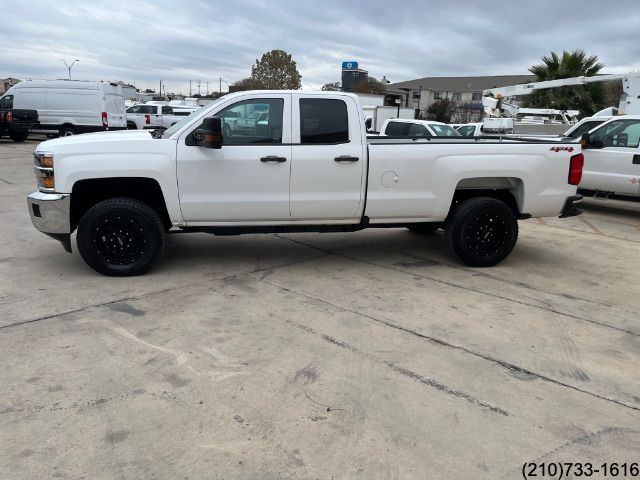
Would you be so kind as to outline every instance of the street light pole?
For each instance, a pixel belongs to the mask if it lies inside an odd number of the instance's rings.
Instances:
[[[71,79],[71,70],[75,63],[80,61],[79,59],[75,59],[70,65],[63,59],[60,59],[65,65],[68,70],[68,76],[70,81]]]

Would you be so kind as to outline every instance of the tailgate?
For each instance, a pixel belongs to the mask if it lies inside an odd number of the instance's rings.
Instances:
[[[36,110],[24,109],[14,109],[10,112],[12,112],[14,121],[29,122],[38,122],[38,113]]]

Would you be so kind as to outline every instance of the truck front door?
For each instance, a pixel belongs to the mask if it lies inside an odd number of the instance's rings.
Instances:
[[[290,120],[291,94],[263,94],[239,100],[212,114],[225,119],[239,112],[254,112],[267,113],[266,120],[254,123],[252,127],[236,128],[224,128],[222,149],[209,149],[198,145],[195,132],[201,125],[195,126],[178,140],[177,153],[177,173],[181,209],[184,219],[191,225],[217,224],[222,225],[246,225],[252,223],[288,222],[290,218],[289,205],[289,187],[291,156],[291,125]]]
[[[364,203],[365,170],[367,146],[363,123],[355,100],[349,96],[322,97],[300,94],[293,94],[292,135],[293,139],[292,152],[290,206],[292,220],[302,222],[332,221],[330,223],[356,223],[360,220]]]
[[[585,163],[580,188],[595,190],[609,191],[625,195],[638,195],[640,191],[640,119],[619,119],[607,123],[590,134],[591,145],[603,148],[584,148]]]

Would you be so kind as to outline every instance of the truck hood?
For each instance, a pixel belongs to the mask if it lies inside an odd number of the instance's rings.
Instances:
[[[41,151],[62,147],[95,143],[105,143],[127,141],[142,141],[146,140],[153,141],[150,130],[120,130],[116,131],[109,131],[93,133],[89,133],[57,138],[40,143],[36,150]]]

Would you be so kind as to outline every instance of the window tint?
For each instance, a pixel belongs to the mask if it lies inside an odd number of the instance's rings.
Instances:
[[[619,120],[608,123],[591,134],[591,139],[603,142],[604,147],[620,147],[637,148],[640,142],[640,120]]]
[[[172,107],[168,106],[162,106],[162,114],[172,114],[173,112],[173,111]]]
[[[385,134],[388,136],[405,136],[403,137],[409,136],[409,130],[412,124],[404,122],[399,122],[389,121],[385,129]]]
[[[430,124],[429,126],[434,132],[436,136],[444,136],[446,137],[461,136],[461,134],[449,125]]]
[[[7,110],[12,109],[13,109],[13,95],[5,95],[0,102],[0,108]]]
[[[431,136],[430,132],[427,130],[425,126],[417,124],[409,124],[410,126],[408,133],[409,137],[422,137]]]
[[[237,145],[257,143],[264,143],[275,144],[282,143],[283,119],[283,113],[284,99],[253,99],[235,103],[216,114],[222,119],[223,137],[223,144],[228,145]]]
[[[320,144],[345,143],[349,141],[348,120],[347,106],[344,101],[335,99],[312,99],[300,99],[300,135],[302,144]]]
[[[570,138],[576,138],[581,137],[582,133],[586,133],[594,128],[605,120],[594,120],[592,121],[588,121],[584,123],[571,132],[569,135]]]
[[[157,107],[152,105],[136,105],[129,107],[126,111],[127,113],[138,114],[155,114],[157,111]]]
[[[457,130],[460,135],[465,136],[473,136],[475,132],[475,126],[463,126],[457,129]]]

